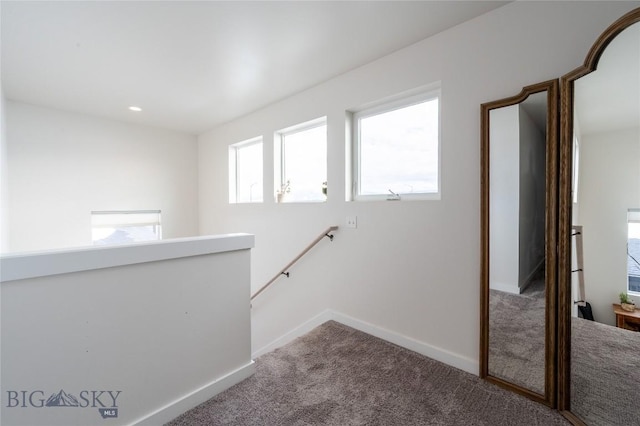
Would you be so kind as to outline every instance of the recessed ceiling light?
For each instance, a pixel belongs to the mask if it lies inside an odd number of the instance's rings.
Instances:
[[[139,107],[135,106],[131,106],[130,105],[129,110],[137,112],[139,112],[143,110]]]

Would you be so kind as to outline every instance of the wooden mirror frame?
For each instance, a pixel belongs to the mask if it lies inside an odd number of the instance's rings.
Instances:
[[[558,249],[558,354],[558,408],[566,418],[576,425],[586,425],[583,421],[570,411],[571,353],[571,312],[572,308],[571,283],[571,253],[572,183],[572,148],[574,120],[574,81],[596,70],[598,62],[609,43],[620,33],[631,25],[640,22],[640,7],[629,12],[617,20],[604,31],[592,46],[582,66],[561,77],[561,112],[559,200]]]
[[[500,386],[552,407],[556,406],[556,336],[557,300],[556,283],[557,271],[556,267],[557,207],[559,112],[558,108],[559,84],[557,79],[525,87],[515,96],[487,103],[481,104],[481,285],[480,310],[481,314],[480,353],[480,377]],[[490,124],[489,120],[491,110],[521,103],[531,95],[547,91],[547,118],[545,187],[546,185],[545,210],[545,385],[544,395],[498,377],[489,375],[489,269],[490,265],[489,252],[489,241],[490,231],[489,227],[490,167],[489,161],[490,145]]]

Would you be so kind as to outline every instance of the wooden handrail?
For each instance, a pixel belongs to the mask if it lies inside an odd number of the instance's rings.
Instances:
[[[331,226],[324,231],[311,243],[299,254],[290,262],[283,268],[268,282],[255,293],[251,297],[251,301],[270,286],[270,285],[282,275],[289,276],[288,269],[307,253],[312,248],[320,241],[325,237],[329,237],[332,241],[334,236],[329,234],[329,233],[338,229],[338,226]]]

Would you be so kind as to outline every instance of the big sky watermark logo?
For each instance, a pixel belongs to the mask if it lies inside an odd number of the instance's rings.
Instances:
[[[61,389],[58,393],[52,393],[47,399],[45,391],[39,390],[34,390],[30,391],[24,390],[16,391],[10,390],[6,392],[7,400],[6,408],[57,408],[61,407],[74,408],[97,408],[99,413],[103,419],[118,417],[118,405],[117,400],[122,391],[100,390],[82,390],[76,396]]]

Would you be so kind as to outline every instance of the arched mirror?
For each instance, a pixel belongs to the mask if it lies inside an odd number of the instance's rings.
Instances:
[[[621,306],[621,292],[640,306],[640,9],[636,9],[615,22],[595,43],[582,66],[562,78],[562,108],[560,168],[559,269],[559,372],[560,376],[559,407],[574,424],[605,425],[639,424],[640,420],[640,312],[639,308]]]
[[[553,80],[524,88],[519,95],[482,105],[482,190],[482,227],[481,332],[480,376],[488,380],[551,406],[555,406],[556,290],[556,247],[558,99],[558,80]]]

